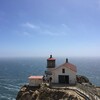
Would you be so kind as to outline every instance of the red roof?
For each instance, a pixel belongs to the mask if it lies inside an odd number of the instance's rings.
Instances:
[[[44,77],[42,76],[31,76],[27,78],[31,79],[42,79]]]
[[[46,60],[57,60],[53,58],[51,54],[50,57]]]
[[[75,72],[77,72],[77,70],[76,66],[68,62],[69,63],[65,63],[61,65],[55,69],[54,70],[58,69],[58,68],[63,66],[66,67],[71,70]]]
[[[54,58],[49,58],[46,60],[57,60]]]

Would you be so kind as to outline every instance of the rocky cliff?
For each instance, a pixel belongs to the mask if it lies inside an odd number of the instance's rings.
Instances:
[[[53,89],[45,87],[46,88],[34,88],[36,87],[23,86],[19,92],[17,96],[16,100],[86,100],[78,95],[78,94],[71,90],[61,89]]]
[[[53,84],[50,86],[45,85],[47,84],[43,84],[39,87],[31,87],[28,85],[24,85],[20,90],[17,95],[16,100],[100,100],[100,87],[97,87],[91,84],[87,78],[82,76],[77,76],[78,81],[76,85],[74,86],[70,86],[62,84],[63,85],[59,84]]]

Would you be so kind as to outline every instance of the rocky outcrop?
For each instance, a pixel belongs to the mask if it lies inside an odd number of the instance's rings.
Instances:
[[[89,87],[78,84],[79,85],[74,86],[74,88],[78,88],[77,89],[73,89],[73,87],[72,87],[70,88],[69,86],[64,88],[59,87],[57,88],[48,87],[45,85],[46,86],[42,85],[41,87],[31,87],[27,85],[23,86],[18,93],[17,98],[16,96],[16,100],[100,100],[100,88],[98,87],[99,88],[95,87]],[[83,93],[84,92],[80,92],[83,91],[85,92],[85,96]],[[79,90],[78,89],[81,90],[82,91],[77,91]]]
[[[82,84],[83,83],[88,83],[89,85],[93,85],[92,84],[86,76],[78,75],[76,77],[77,82]]]
[[[100,100],[100,87],[97,87],[91,84],[91,83],[87,77],[78,75],[77,78],[77,84],[74,86],[60,85],[62,84],[55,85],[51,84],[53,85],[50,87],[45,84],[43,84],[39,87],[33,87],[28,85],[24,85],[20,90],[17,95],[16,100]]]
[[[16,100],[86,100],[84,98],[78,95],[75,91],[67,89],[53,89],[46,87],[39,87],[41,88],[37,87],[23,86],[18,93]]]

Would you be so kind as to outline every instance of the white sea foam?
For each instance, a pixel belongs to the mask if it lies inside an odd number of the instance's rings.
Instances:
[[[1,88],[2,87],[9,90],[14,90],[15,91],[16,90],[17,91],[21,88],[19,86],[10,84],[1,84]]]
[[[19,89],[17,88],[15,88],[4,86],[4,88],[10,91],[19,91]]]
[[[19,86],[10,84],[6,84],[10,87],[17,88],[21,88]]]
[[[7,94],[1,95],[0,93],[0,100],[4,99],[7,100],[17,100],[15,98],[11,97],[12,96]]]

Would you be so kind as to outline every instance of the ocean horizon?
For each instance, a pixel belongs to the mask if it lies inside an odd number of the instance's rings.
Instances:
[[[22,57],[23,58],[0,58],[0,100],[15,100],[16,97],[18,92],[21,87],[22,86],[28,83],[28,77],[31,75],[43,75],[45,70],[46,70],[47,62],[46,63],[47,59],[46,57],[38,57],[34,58],[30,57],[26,58]],[[77,74],[85,76],[89,78],[90,82],[97,86],[100,86],[100,57],[69,57],[69,62],[77,66]],[[60,66],[58,65],[65,63],[66,59],[65,57],[57,58],[56,59],[56,66]]]

